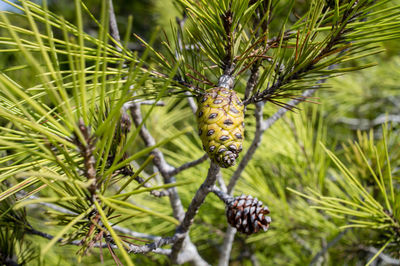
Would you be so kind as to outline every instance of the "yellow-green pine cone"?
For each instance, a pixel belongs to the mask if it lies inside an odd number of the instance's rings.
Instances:
[[[221,167],[226,168],[234,165],[240,151],[242,151],[242,146],[244,135],[244,106],[234,90],[221,87],[217,87],[207,90],[205,94],[201,95],[198,100],[199,101],[197,114],[198,120],[199,135],[203,144],[203,148],[207,153],[211,159]]]

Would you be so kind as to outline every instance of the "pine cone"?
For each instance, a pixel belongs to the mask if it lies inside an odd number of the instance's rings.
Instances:
[[[203,148],[208,154],[211,159],[221,167],[226,168],[234,165],[239,153],[242,149],[242,145],[244,132],[244,106],[235,91],[221,87],[210,88],[204,95],[199,98],[199,106],[197,114],[198,120],[199,135],[203,144]]]
[[[252,198],[252,196],[241,195],[241,196],[233,198],[235,199],[227,205],[227,213],[226,213],[228,222],[231,226],[236,228],[239,232],[244,233],[249,235],[257,232],[261,229],[267,231],[271,222],[271,218],[264,215],[270,213],[268,207],[263,207],[263,203],[256,198]]]

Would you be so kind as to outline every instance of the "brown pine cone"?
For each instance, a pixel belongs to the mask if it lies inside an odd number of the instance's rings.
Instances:
[[[234,198],[227,206],[227,213],[226,213],[228,222],[231,226],[236,228],[239,232],[244,233],[249,235],[258,232],[261,228],[263,231],[267,231],[271,222],[271,218],[264,215],[270,213],[268,207],[263,207],[263,203],[256,198],[254,198],[251,196],[242,195]]]

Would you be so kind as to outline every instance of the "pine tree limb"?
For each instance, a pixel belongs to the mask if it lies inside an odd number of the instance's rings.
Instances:
[[[263,134],[265,130],[263,127],[263,113],[264,103],[256,103],[255,115],[256,123],[256,130],[254,135],[253,140],[245,155],[244,155],[237,168],[232,176],[228,185],[227,189],[228,194],[232,195],[235,186],[239,178],[249,162],[252,158],[259,145],[260,145],[262,140]],[[287,110],[282,107],[278,112],[282,110],[282,109]]]
[[[217,181],[219,185],[221,190],[223,193],[227,193],[227,188],[224,180],[222,174],[221,170],[217,175]]]
[[[128,249],[126,250],[130,253],[139,254],[145,254],[151,252],[164,255],[170,255],[171,250],[165,249],[161,249],[161,246],[173,243],[177,240],[177,236],[167,237],[163,238],[159,237],[153,242],[145,245],[140,245],[128,244]],[[26,230],[27,233],[39,236],[50,240],[54,238],[54,236],[47,233],[36,230],[36,229],[31,228]],[[81,246],[83,241],[77,240],[66,242],[65,239],[60,239],[56,242],[68,245]],[[91,247],[100,248],[107,248],[109,243],[96,243]],[[109,246],[113,249],[118,249],[118,245],[112,244]],[[110,243],[113,241],[110,239]]]
[[[157,236],[139,232],[133,231],[127,228],[119,226],[120,225],[114,225],[111,222],[110,225],[116,230],[124,234],[130,235],[130,236],[139,238],[143,238],[153,240],[159,239],[160,237],[161,236]],[[77,215],[77,213],[71,211],[54,204],[45,202],[42,202],[37,205],[40,205],[45,206],[54,210],[58,212],[70,215]],[[28,198],[30,199],[38,199],[40,198],[33,195]],[[36,205],[37,204],[31,204],[32,207]]]
[[[213,190],[217,177],[217,175],[220,170],[219,166],[213,162],[211,162],[207,177],[206,179],[197,191],[190,204],[184,218],[182,222],[176,231],[179,237],[176,243],[173,245],[172,250],[171,258],[173,263],[177,263],[179,252],[181,251],[184,241],[188,234],[188,232],[200,207],[204,202],[205,199],[209,192]]]
[[[378,255],[379,258],[387,264],[390,265],[400,265],[400,259],[393,258],[390,256],[382,252]],[[368,252],[372,254],[375,254],[379,252],[380,251],[376,248],[372,246],[361,246],[360,250],[361,249]]]
[[[220,253],[219,257],[218,266],[228,266],[231,253],[232,246],[237,230],[237,229],[229,225],[228,225],[224,238],[223,243],[220,249]]]
[[[357,130],[367,130],[373,127],[389,122],[396,123],[400,123],[400,115],[388,114],[380,114],[375,118],[371,120],[367,119],[362,119],[343,117],[339,118],[338,121],[345,124],[350,126],[352,129]]]
[[[158,169],[164,180],[164,183],[167,184],[175,182],[175,178],[169,174],[169,173],[175,169],[167,163],[162,153],[159,149],[155,149],[151,152],[154,156],[153,163]],[[182,204],[177,191],[177,188],[174,187],[170,189],[172,191],[169,197],[174,216],[177,220],[181,221],[184,216],[184,212]],[[146,127],[143,124],[139,133],[146,146],[149,147],[156,145],[156,142]],[[139,127],[143,121],[142,117],[140,107],[136,102],[130,109],[134,124]]]
[[[175,178],[169,174],[169,173],[175,169],[170,165],[166,161],[162,152],[158,149],[155,149],[151,152],[154,156],[153,163],[158,169],[164,180],[164,183],[167,184],[175,182]],[[169,189],[170,192],[169,197],[174,217],[179,221],[183,221],[185,214],[176,186]],[[192,243],[188,237],[186,237],[186,243],[187,241],[186,249],[182,251],[180,255],[185,255],[185,257],[196,265],[208,265],[200,256],[196,248]],[[140,129],[139,133],[146,146],[149,147],[153,146],[156,144],[155,140],[146,127],[143,124]],[[134,103],[130,109],[131,113],[134,123],[137,127],[140,126],[143,120],[139,103]]]
[[[342,239],[342,237],[346,234],[349,229],[348,228],[342,231],[333,239],[320,251],[314,256],[310,263],[310,266],[315,264],[318,262],[319,258],[325,255],[329,248],[330,248],[333,246]]]
[[[195,160],[184,164],[179,167],[175,168],[171,171],[169,172],[169,176],[174,176],[183,171],[187,169],[195,166],[202,163],[203,162],[207,160],[208,156],[209,155],[205,154],[203,156],[198,159]]]
[[[175,178],[168,173],[173,170],[173,167],[167,163],[162,153],[159,149],[155,149],[151,152],[154,156],[153,162],[160,172],[164,180],[164,184],[175,182]],[[174,216],[177,220],[182,221],[184,216],[184,212],[182,204],[176,188],[177,187],[173,187],[168,190],[170,192],[169,197]],[[142,124],[143,120],[140,108],[140,104],[135,103],[130,107],[130,111],[136,127],[138,127]],[[142,139],[145,143],[147,147],[154,146],[156,143],[153,137],[144,125],[142,125],[139,133]],[[200,256],[197,251],[197,250],[191,242],[189,238],[186,239],[191,244],[192,248],[186,252],[191,252],[189,257],[192,262],[197,265],[205,265],[207,264]],[[110,11],[110,20],[111,24],[116,25],[115,13]],[[118,32],[114,30],[114,34],[117,34]],[[111,27],[110,31],[113,31],[113,27]],[[112,0],[108,0],[110,1],[112,7]],[[118,35],[118,39],[120,39],[119,34]]]
[[[109,29],[111,37],[118,43],[120,43],[120,36],[117,23],[112,0],[108,0],[108,4],[109,20]],[[117,51],[122,51],[122,49],[116,45],[116,48],[119,50]]]

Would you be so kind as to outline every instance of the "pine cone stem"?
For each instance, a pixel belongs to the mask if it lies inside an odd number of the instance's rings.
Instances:
[[[229,205],[234,199],[234,197],[233,197],[219,189],[217,186],[214,186],[213,190],[211,191],[216,195],[227,205]]]

